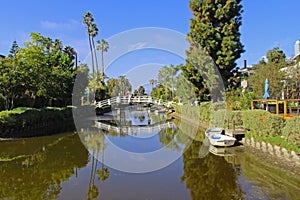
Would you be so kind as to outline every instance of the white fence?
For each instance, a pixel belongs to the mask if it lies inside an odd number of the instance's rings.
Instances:
[[[155,99],[150,96],[116,96],[118,97],[113,97],[109,99],[103,100],[96,103],[96,107],[101,108],[107,106],[123,104],[138,103],[149,103],[160,105],[165,105],[168,107],[170,107],[171,106],[173,102],[168,102],[164,100],[160,99]]]

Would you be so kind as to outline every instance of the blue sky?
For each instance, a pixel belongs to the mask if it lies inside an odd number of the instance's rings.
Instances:
[[[46,0],[42,1],[34,0],[24,0],[20,1],[12,0],[2,0],[0,15],[1,19],[0,46],[0,54],[7,55],[12,43],[15,38],[21,47],[24,41],[28,41],[31,32],[39,32],[43,35],[62,40],[64,45],[70,45],[74,47],[79,54],[79,59],[83,62],[88,53],[89,47],[86,32],[82,22],[82,17],[85,12],[90,11],[93,15],[100,31],[97,39],[103,38],[108,39],[121,32],[136,28],[149,27],[159,27],[174,30],[184,34],[189,33],[189,20],[192,16],[188,6],[189,0],[121,0],[116,0],[112,1],[106,0],[88,0],[82,1],[60,0]],[[300,0],[243,0],[244,9],[243,15],[243,24],[241,28],[242,37],[241,39],[246,51],[237,62],[241,67],[245,58],[249,64],[255,64],[265,55],[268,50],[278,46],[285,52],[288,57],[294,56],[294,42],[300,38],[299,14]],[[146,56],[151,57],[151,53],[144,52],[140,53],[139,58],[144,57],[145,64],[150,62],[157,63],[161,63],[160,59],[152,59],[147,59]],[[144,63],[138,62],[133,65],[141,65]],[[166,63],[172,63],[171,57]],[[165,60],[169,56],[164,56]],[[176,62],[181,62],[176,58]]]

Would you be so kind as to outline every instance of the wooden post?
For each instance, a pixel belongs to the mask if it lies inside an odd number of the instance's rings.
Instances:
[[[276,113],[278,116],[279,112],[279,102],[280,101],[276,100]]]
[[[287,100],[284,100],[284,117],[287,116]]]
[[[232,134],[234,137],[235,133],[235,120],[233,120],[233,132]]]
[[[251,109],[254,110],[254,100],[251,100]]]
[[[298,107],[297,111],[297,115],[300,115],[300,101],[298,101],[298,106],[296,107]]]

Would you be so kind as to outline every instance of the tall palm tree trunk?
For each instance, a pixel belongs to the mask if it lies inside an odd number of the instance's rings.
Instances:
[[[93,75],[95,73],[95,69],[94,56],[92,43],[90,34],[88,38],[89,39],[89,43],[91,55],[92,63],[92,67]]]
[[[102,74],[104,77],[104,51],[100,52],[102,53]]]
[[[94,41],[94,37],[92,37],[92,42],[93,50],[95,61],[96,66],[95,69],[97,73],[98,70],[98,61],[97,57],[95,44]]]

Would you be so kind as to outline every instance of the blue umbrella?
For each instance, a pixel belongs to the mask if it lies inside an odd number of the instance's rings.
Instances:
[[[270,98],[269,91],[269,86],[268,79],[266,79],[265,82],[264,90],[264,94],[263,98],[265,99],[269,99]]]

